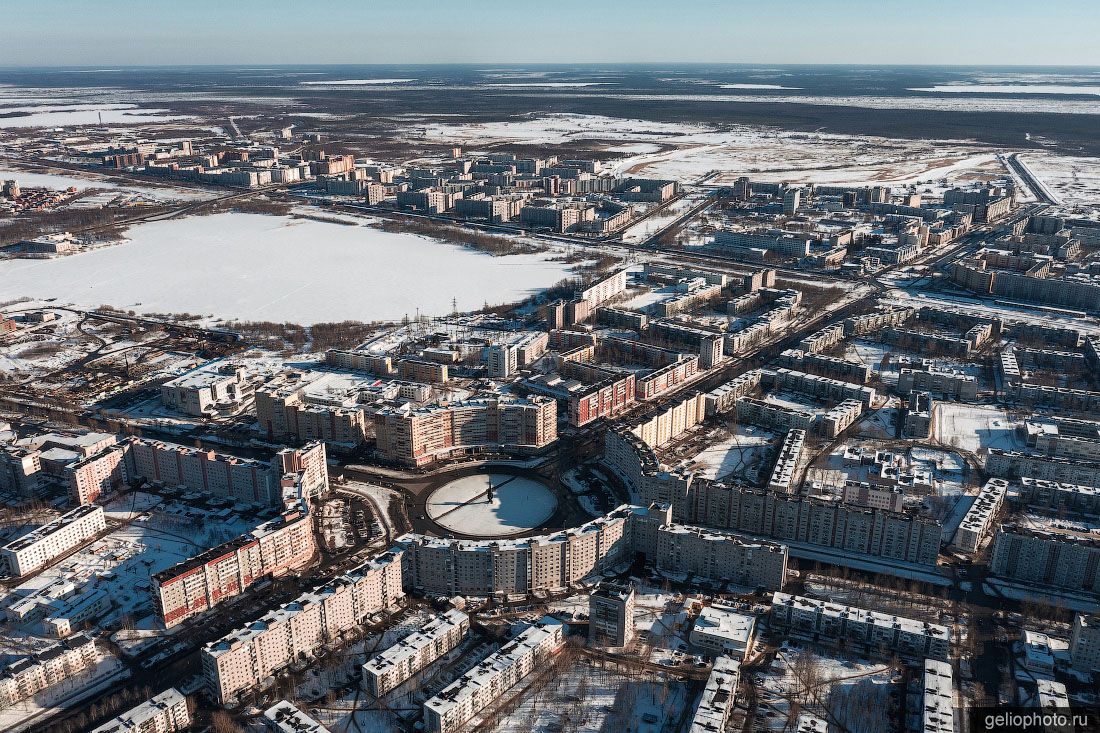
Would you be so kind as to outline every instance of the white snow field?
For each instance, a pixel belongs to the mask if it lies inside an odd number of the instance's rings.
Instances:
[[[104,304],[145,313],[191,313],[223,319],[285,321],[308,325],[319,322],[350,320],[397,320],[407,316],[450,314],[454,297],[461,312],[519,300],[570,275],[568,266],[537,255],[492,256],[422,236],[373,228],[257,214],[230,213],[142,224],[129,230],[127,243],[53,260],[0,260],[0,301],[22,297],[53,298],[91,308]]]
[[[551,516],[557,507],[557,502],[551,491],[538,481],[508,474],[478,474],[454,480],[434,491],[426,503],[427,515],[440,525],[461,534],[483,537],[502,537],[518,534],[537,527]],[[489,501],[486,493],[491,479],[494,497]]]

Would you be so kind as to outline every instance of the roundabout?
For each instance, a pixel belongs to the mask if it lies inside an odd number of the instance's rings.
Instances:
[[[438,487],[426,498],[425,509],[428,518],[440,527],[456,534],[483,538],[510,537],[526,533],[540,527],[554,515],[558,508],[558,500],[549,487],[534,478],[513,474],[486,472],[456,478]]]

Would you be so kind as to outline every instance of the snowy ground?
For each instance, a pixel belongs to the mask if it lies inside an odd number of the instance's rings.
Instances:
[[[760,427],[738,424],[730,437],[711,444],[692,459],[692,463],[699,464],[701,476],[710,479],[732,478],[755,482],[761,469],[766,467],[766,458],[775,445],[776,435]]]
[[[934,428],[934,438],[944,444],[974,453],[983,448],[997,448],[1007,450],[1021,449],[1022,443],[1015,437],[1015,429],[1018,423],[1010,419],[1003,409],[993,406],[970,405],[950,402],[939,402],[936,406],[936,418]]]
[[[308,325],[319,321],[362,320],[397,320],[407,316],[449,314],[454,297],[460,311],[519,300],[570,275],[567,266],[535,254],[493,257],[465,248],[410,234],[283,217],[235,213],[142,224],[130,230],[125,244],[59,259],[0,261],[0,300],[21,297],[53,297],[93,308],[105,303],[142,312],[187,312],[229,319],[287,321]],[[171,272],[174,288],[163,288],[164,277]]]
[[[427,515],[441,525],[458,533],[483,537],[496,537],[514,535],[537,527],[551,516],[557,507],[557,502],[551,491],[540,482],[517,476],[502,474],[478,474],[454,480],[434,491],[426,503]],[[490,501],[486,494],[491,481],[494,496]]]
[[[791,646],[788,642],[765,672],[753,675],[758,694],[756,729],[776,731],[787,729],[790,714],[796,717],[799,709],[825,719],[845,722],[841,729],[857,733],[879,733],[893,729],[888,715],[890,694],[895,688],[893,671],[888,665],[824,654]]]
[[[658,733],[677,720],[691,701],[683,684],[666,682],[650,677],[623,674],[582,659],[543,685],[525,693],[514,711],[491,728],[497,733],[549,733],[568,729],[577,733],[601,733],[606,730],[627,733]]]
[[[1066,156],[1042,151],[1031,151],[1019,155],[1020,159],[1042,183],[1046,185],[1062,204],[1069,206],[1082,205],[1100,206],[1100,162],[1095,158]]]
[[[238,509],[205,510],[142,492],[135,492],[110,502],[106,507],[107,520],[124,524],[103,538],[92,543],[40,574],[12,589],[4,601],[5,606],[19,599],[30,597],[59,582],[71,581],[83,588],[95,587],[108,590],[115,607],[101,621],[106,624],[126,616],[136,619],[153,612],[150,579],[152,575],[216,545],[238,536],[256,526],[261,519],[243,506]]]
[[[121,185],[106,178],[90,174],[75,174],[69,171],[44,173],[37,171],[26,171],[18,168],[0,167],[0,179],[4,180],[15,179],[23,187],[45,187],[55,189],[64,189],[75,187],[79,192],[91,189],[109,189],[104,193],[80,198],[71,205],[77,208],[87,208],[94,203],[105,203],[116,200],[120,196],[129,195],[146,201],[161,200],[196,200],[214,197],[215,193],[204,189],[163,186]]]
[[[413,132],[416,137],[432,140],[480,140],[484,142],[519,142],[552,146],[578,140],[605,140],[609,150],[626,153],[610,167],[617,173],[692,181],[714,170],[719,174],[710,183],[729,183],[739,175],[750,175],[754,180],[907,186],[916,184],[921,191],[936,193],[958,183],[1009,174],[992,149],[961,140],[918,141],[819,133],[795,133],[742,125],[711,126],[702,124],[664,123],[573,114],[554,114],[513,121],[485,123],[433,122]],[[783,101],[783,97],[746,97],[751,101]],[[912,98],[913,104],[926,104],[928,100]],[[737,99],[741,97],[715,97],[719,99]],[[1100,110],[1100,102],[1090,103]]]

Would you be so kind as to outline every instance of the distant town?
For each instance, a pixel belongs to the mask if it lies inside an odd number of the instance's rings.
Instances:
[[[691,176],[650,175],[627,144],[507,142],[457,135],[415,155],[358,155],[338,130],[233,117],[202,134],[178,121],[34,128],[0,135],[0,280],[40,273],[40,282],[96,282],[61,292],[24,292],[0,304],[0,557],[2,561],[0,730],[13,731],[521,732],[717,733],[738,731],[971,733],[970,708],[1096,709],[1100,667],[1100,204],[1067,203],[1016,151],[984,152],[976,167],[936,161],[904,183],[828,181],[828,166],[807,180],[703,163]],[[254,218],[258,228],[301,230],[290,267],[270,263],[261,248],[242,269],[216,230]],[[177,284],[181,266],[140,249],[140,230],[206,221],[193,250],[178,247],[197,280],[234,276],[208,288]],[[496,266],[492,277],[467,287],[436,273],[425,289],[416,240],[463,273]],[[300,286],[319,313],[346,304],[344,317],[267,318],[262,309],[295,297]],[[164,295],[213,296],[186,313],[120,293],[138,279]],[[340,270],[383,275],[370,289],[384,310],[363,315]],[[326,245],[339,237],[361,237],[362,260],[325,260]],[[152,268],[139,275],[114,269],[123,255]],[[509,284],[545,267],[544,281]]]

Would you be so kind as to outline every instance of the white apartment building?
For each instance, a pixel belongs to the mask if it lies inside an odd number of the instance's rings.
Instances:
[[[187,729],[192,722],[186,698],[177,688],[170,688],[95,729],[90,733],[170,733]]]
[[[389,648],[371,658],[363,667],[362,688],[374,698],[382,697],[458,646],[467,635],[470,625],[469,616],[456,609],[452,609],[434,618],[417,631],[405,637]]]
[[[789,429],[782,444],[775,464],[767,485],[769,491],[789,494],[797,491],[794,481],[805,443],[806,435],[805,429]]]
[[[953,540],[953,545],[964,552],[976,552],[982,541],[990,529],[991,524],[1001,507],[1008,489],[1008,482],[1003,479],[990,479],[983,487],[961,522]]]
[[[823,643],[843,644],[869,654],[897,654],[903,658],[922,659],[929,658],[946,661],[950,653],[951,631],[945,626],[805,597],[776,592],[773,596],[771,615],[772,626],[796,637]]]
[[[39,487],[42,477],[41,455],[39,451],[12,445],[0,445],[0,491],[21,496],[33,496]]]
[[[96,664],[99,658],[94,639],[80,632],[32,656],[19,659],[0,672],[0,709],[8,707],[56,684]]]
[[[743,660],[751,645],[756,623],[756,616],[739,613],[729,606],[715,605],[703,607],[693,626],[689,636],[689,641],[709,654],[720,658],[725,655],[737,660]]]
[[[623,269],[616,272],[611,275],[596,282],[577,293],[576,298],[588,301],[589,305],[593,308],[625,292],[627,285],[627,270]]]
[[[956,706],[954,696],[953,672],[950,663],[934,659],[924,659],[924,668],[922,702],[922,733],[954,733],[954,711]]]
[[[721,733],[725,730],[735,703],[740,671],[740,661],[728,656],[719,656],[715,660],[703,692],[688,729],[688,733]]]
[[[103,507],[89,505],[76,508],[45,525],[3,546],[0,551],[12,575],[20,577],[46,567],[70,551],[94,537],[106,528]]]
[[[364,623],[373,615],[392,609],[404,596],[402,585],[402,550],[391,550],[364,563],[352,571],[329,582],[268,613],[261,618],[203,647],[201,657],[204,677],[208,689],[217,701],[223,703],[256,686],[302,657],[311,657],[325,645],[338,643],[346,634]]]
[[[497,700],[559,650],[565,641],[561,622],[547,618],[534,625],[529,626],[495,653],[484,660],[460,678],[446,687],[437,695],[424,703],[424,719],[428,733],[451,733],[460,729],[472,718]]]

